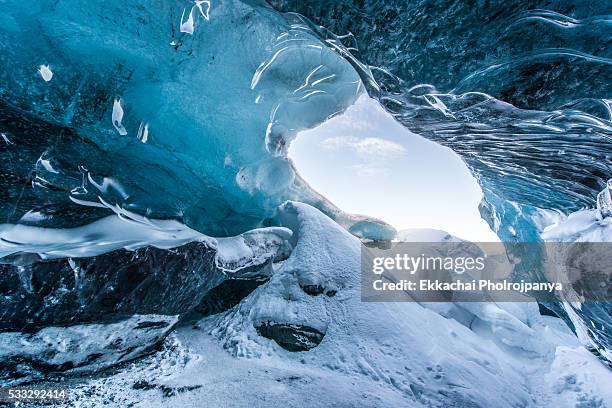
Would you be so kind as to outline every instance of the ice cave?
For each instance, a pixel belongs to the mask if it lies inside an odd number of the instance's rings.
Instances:
[[[604,0],[309,0],[0,0],[0,404],[20,406],[135,407],[561,407],[612,408],[612,2]],[[451,294],[442,301],[405,293],[401,299],[372,300],[364,290],[364,254],[417,244],[444,258],[482,253],[478,243],[493,243],[508,263],[506,279],[513,282],[552,281],[548,265],[573,271],[562,294],[509,301],[481,294],[465,301]],[[380,277],[393,283],[397,274]]]

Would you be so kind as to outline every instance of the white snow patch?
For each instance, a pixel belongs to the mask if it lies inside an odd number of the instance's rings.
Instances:
[[[602,218],[598,210],[592,209],[590,210],[581,210],[571,214],[566,218],[560,220],[546,229],[541,235],[545,241],[558,242],[612,242],[612,217]]]
[[[550,406],[560,407],[583,407],[602,408],[610,406],[612,399],[611,374],[609,369],[603,366],[597,358],[582,347],[559,346],[556,350],[555,357],[545,378],[549,393],[551,397]]]

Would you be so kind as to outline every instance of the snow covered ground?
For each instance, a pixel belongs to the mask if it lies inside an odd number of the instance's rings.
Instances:
[[[230,311],[185,323],[170,335],[159,352],[114,370],[85,379],[69,378],[63,384],[72,387],[71,406],[197,407],[206,406],[237,407],[450,407],[604,407],[612,405],[612,372],[583,347],[560,319],[540,315],[536,303],[487,303],[449,304],[439,308],[413,303],[369,303],[360,301],[360,242],[316,209],[303,204],[288,202],[278,211],[282,224],[293,231],[294,250],[288,259],[277,264],[269,282],[259,287]],[[285,328],[281,331],[261,331],[264,327]],[[293,347],[303,347],[309,351],[287,351]]]

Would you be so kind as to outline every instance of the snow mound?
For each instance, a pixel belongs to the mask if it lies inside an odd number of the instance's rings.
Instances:
[[[612,403],[608,390],[612,374],[593,356],[584,349],[560,319],[539,315],[536,304],[446,304],[457,313],[448,317],[417,303],[368,303],[360,301],[360,241],[315,209],[305,204],[286,202],[278,212],[282,225],[294,231],[290,241],[294,247],[290,258],[276,264],[270,281],[260,286],[231,310],[184,324],[170,335],[161,351],[114,373],[71,383],[73,402],[94,405],[113,405],[147,407],[200,407],[202,403],[233,407],[327,407],[331,406],[416,407],[576,407],[605,407]]]

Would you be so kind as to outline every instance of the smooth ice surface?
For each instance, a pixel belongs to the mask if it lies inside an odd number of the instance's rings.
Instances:
[[[50,68],[49,65],[40,65],[39,70],[38,70],[40,74],[42,79],[47,82],[49,82],[53,77],[53,73]]]
[[[343,209],[353,213],[366,214],[384,220],[399,230],[410,228],[435,228],[447,231],[456,236],[475,242],[496,242],[500,239],[493,233],[478,211],[478,207],[482,198],[482,191],[461,159],[449,149],[415,135],[402,126],[373,99],[362,96],[342,114],[315,128],[301,132],[291,144],[289,154],[299,172],[312,187]]]

